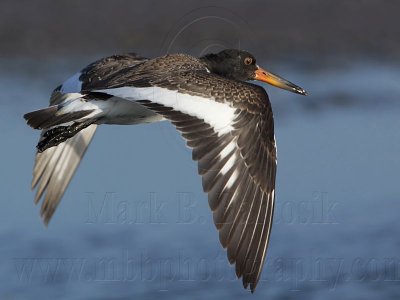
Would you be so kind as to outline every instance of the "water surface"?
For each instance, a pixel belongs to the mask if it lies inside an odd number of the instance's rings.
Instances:
[[[302,97],[268,87],[274,109],[278,150],[278,166],[275,219],[266,264],[255,296],[243,290],[221,248],[199,177],[189,151],[171,125],[166,122],[140,126],[101,126],[83,162],[48,228],[43,227],[39,217],[39,208],[33,205],[33,193],[29,190],[34,151],[39,133],[26,126],[22,118],[23,113],[46,105],[50,90],[83,64],[79,59],[69,64],[57,61],[43,69],[35,62],[16,62],[0,74],[0,125],[3,142],[0,151],[2,159],[0,194],[2,200],[0,239],[0,299],[134,299],[138,297],[176,299],[230,298],[235,299],[400,299],[399,217],[400,121],[399,115],[400,71],[393,67],[372,62],[325,69],[294,68],[272,65],[274,71],[304,86],[310,93],[310,97]]]

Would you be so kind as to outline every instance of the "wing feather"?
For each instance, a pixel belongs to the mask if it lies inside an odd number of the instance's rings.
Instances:
[[[245,83],[225,79],[201,70],[152,75],[147,69],[146,63],[140,65],[140,71],[131,76],[123,76],[125,83],[118,79],[108,82],[108,88],[97,91],[137,102],[168,119],[182,135],[191,149],[193,159],[198,161],[198,170],[202,178],[203,190],[208,193],[209,203],[222,246],[227,248],[227,255],[230,263],[236,263],[236,275],[243,278],[243,285],[253,291],[258,283],[265,258],[272,222],[276,168],[276,152],[274,136],[274,127],[271,106],[267,95],[261,87]]]
[[[138,102],[155,112],[159,113],[172,122],[181,133],[193,151],[193,159],[198,161],[199,172],[202,176],[203,188],[208,194],[209,204],[213,214],[215,224],[218,230],[221,243],[227,250],[228,260],[236,265],[236,273],[238,277],[243,277],[243,285],[254,291],[259,279],[264,260],[272,223],[276,167],[276,152],[273,134],[272,115],[268,110],[264,114],[257,115],[253,113],[237,110],[232,132],[221,134],[211,125],[198,117],[187,112],[180,112],[177,108],[167,107],[155,102],[157,98],[152,101],[147,100]]]
[[[41,208],[41,216],[43,217],[45,224],[48,224],[64,193],[87,149],[96,131],[97,125],[93,124],[81,131],[73,137],[55,147],[50,148],[43,152],[36,154],[36,162],[33,174],[32,188],[38,187],[35,198],[37,204],[44,194],[44,199]]]

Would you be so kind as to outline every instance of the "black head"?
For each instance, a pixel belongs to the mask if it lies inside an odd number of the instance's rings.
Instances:
[[[208,54],[200,58],[204,63],[210,72],[224,77],[230,79],[242,81],[257,80],[265,82],[280,88],[294,92],[299,94],[306,95],[305,90],[294,84],[286,80],[263,69],[256,64],[256,58],[247,51],[234,49],[227,49],[215,54]]]
[[[255,72],[257,69],[256,60],[253,55],[246,51],[234,49],[227,49],[215,54],[209,54],[202,57],[201,58],[204,62],[211,73],[214,73],[227,78],[243,81],[254,80],[255,78]]]

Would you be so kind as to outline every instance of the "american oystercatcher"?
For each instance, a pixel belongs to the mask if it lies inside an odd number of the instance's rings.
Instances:
[[[81,160],[99,124],[123,124],[128,125],[169,120],[182,135],[193,152],[193,159],[198,161],[198,170],[202,178],[203,190],[208,193],[208,200],[222,245],[227,251],[229,262],[235,264],[237,277],[243,277],[243,286],[253,292],[259,280],[270,235],[274,207],[276,164],[277,160],[272,109],[267,93],[262,87],[246,82],[254,79],[306,96],[305,90],[284,79],[264,70],[256,64],[256,57],[245,51],[229,49],[197,58],[183,54],[172,54],[152,59],[140,57],[135,54],[117,55],[96,61],[55,89],[51,97],[49,107],[28,113],[24,117],[32,128],[42,129],[33,175],[32,188],[37,188],[35,204],[45,195],[41,208],[41,214],[46,225],[51,218],[62,196]]]

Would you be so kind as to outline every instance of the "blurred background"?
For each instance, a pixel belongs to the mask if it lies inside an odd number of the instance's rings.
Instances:
[[[0,182],[1,203],[0,220],[0,299],[178,299],[228,298],[237,299],[400,299],[399,175],[400,165],[400,71],[399,67],[400,49],[399,2],[394,0],[318,0],[180,1],[104,1],[0,0],[0,135],[2,139]],[[190,152],[172,126],[166,122],[142,126],[101,126],[48,228],[42,224],[30,187],[35,148],[39,133],[25,125],[23,113],[46,106],[52,89],[94,60],[117,53],[134,52],[150,57],[179,52],[189,53],[197,56],[224,48],[246,49],[257,57],[259,65],[304,87],[310,94],[306,98],[267,86],[274,111],[278,152],[276,205],[272,235],[262,278],[254,295],[244,290],[220,245],[206,198]]]

